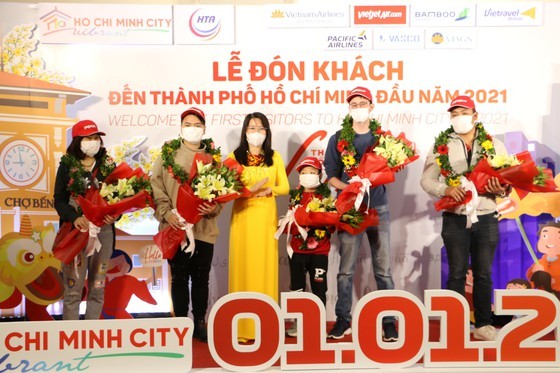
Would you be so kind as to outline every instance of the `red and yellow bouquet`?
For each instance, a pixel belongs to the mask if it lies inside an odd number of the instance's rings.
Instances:
[[[153,207],[152,191],[148,176],[144,172],[141,168],[132,169],[129,165],[123,162],[118,165],[107,177],[101,184],[100,188],[89,188],[86,192],[84,196],[78,196],[77,201],[81,208],[85,217],[92,223],[98,227],[104,226],[104,217],[107,215],[114,217],[148,207]]]
[[[177,230],[170,226],[157,233],[154,237],[154,241],[162,252],[164,258],[173,258],[180,245],[187,237],[189,245],[186,251],[191,252],[194,248],[194,236],[192,231],[194,224],[198,223],[203,217],[199,212],[199,207],[204,204],[209,203],[223,204],[250,193],[243,185],[239,179],[243,168],[235,160],[231,159],[221,162],[219,149],[215,148],[211,139],[202,140],[206,147],[207,153],[196,153],[189,173],[184,172],[181,168],[171,165],[174,151],[180,144],[180,138],[166,143],[163,147],[162,154],[164,165],[180,184],[178,192],[176,211],[185,227],[185,230]]]

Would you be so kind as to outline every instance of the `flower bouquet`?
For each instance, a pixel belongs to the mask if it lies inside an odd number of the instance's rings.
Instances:
[[[380,135],[377,143],[372,150],[375,154],[385,159],[389,168],[394,172],[400,171],[403,167],[419,158],[419,155],[416,154],[414,144],[405,137],[404,133],[400,133],[397,137],[393,136],[390,131],[387,131]]]
[[[378,224],[377,213],[372,208],[367,212],[352,208],[341,214],[336,207],[336,200],[331,197],[322,199],[314,198],[309,202],[305,208],[301,207],[297,207],[294,213],[296,222],[301,226],[310,227],[318,227],[331,226],[356,234],[361,232],[369,226]]]
[[[85,217],[96,226],[100,227],[104,225],[104,218],[106,215],[117,216],[144,208],[148,206],[153,207],[153,202],[151,194],[151,187],[148,176],[139,168],[133,169],[125,163],[121,163],[110,173],[102,184],[100,189],[94,188],[89,188],[86,192],[84,196],[78,196],[77,201],[81,208]]]
[[[52,250],[55,257],[68,266],[77,254],[85,247],[89,239],[89,231],[82,231],[76,228],[73,223],[67,221],[62,223],[57,233],[54,241]]]
[[[203,217],[198,210],[201,205],[208,203],[216,203],[223,204],[243,196],[247,196],[251,193],[244,187],[240,180],[240,175],[242,171],[242,166],[234,160],[227,160],[223,162],[219,162],[215,155],[207,153],[196,153],[189,173],[178,190],[176,212],[185,227],[184,231],[175,229],[170,226],[157,233],[154,237],[154,241],[162,252],[165,259],[173,257],[179,246],[185,239],[186,234],[189,245],[185,251],[190,252],[194,249],[194,241],[193,228]]]
[[[408,164],[419,158],[415,151],[414,144],[405,138],[403,132],[395,138],[389,131],[379,133],[379,139],[375,146],[365,152],[348,185],[339,196],[337,200],[336,207],[340,214],[348,211],[353,207],[359,211],[364,196],[369,190],[369,188],[394,182],[395,178],[395,173],[399,171]]]
[[[495,155],[481,160],[474,168],[468,178],[474,183],[479,193],[482,194],[486,193],[485,187],[489,178],[496,177],[502,185],[510,185],[518,190],[522,190],[526,193],[531,192],[555,192],[556,188],[550,171],[536,165],[529,152],[525,151],[514,155]]]

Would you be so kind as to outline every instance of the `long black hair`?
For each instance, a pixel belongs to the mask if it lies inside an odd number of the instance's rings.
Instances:
[[[80,160],[84,159],[87,155],[81,151],[81,142],[84,137],[82,136],[77,136],[72,139],[72,141],[67,148],[66,153],[75,157]],[[101,146],[99,151],[93,157],[98,160],[103,157],[107,152],[106,148],[104,147],[104,143],[102,138],[100,135]]]
[[[270,125],[267,117],[263,113],[255,112],[247,115],[244,120],[239,146],[234,151],[235,159],[244,166],[248,166],[248,157],[249,145],[246,138],[247,128],[251,119],[256,118],[260,119],[264,128],[266,129],[266,138],[262,146],[265,159],[264,161],[267,166],[272,166],[273,162],[273,155],[274,151],[271,145],[271,134]]]

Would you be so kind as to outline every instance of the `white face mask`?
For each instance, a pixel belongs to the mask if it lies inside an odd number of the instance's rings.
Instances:
[[[88,156],[92,157],[96,155],[99,151],[101,146],[101,142],[99,140],[87,141],[82,140],[80,146],[82,152]]]
[[[256,133],[248,133],[246,134],[246,138],[249,144],[253,146],[257,147],[261,146],[264,142],[266,138],[266,134],[262,134],[258,132],[254,132]]]
[[[194,144],[200,143],[202,139],[202,137],[204,133],[204,128],[196,127],[185,127],[181,128],[181,135],[183,139],[189,143]]]
[[[451,124],[452,126],[454,131],[458,134],[465,134],[469,132],[473,127],[474,125],[472,119],[473,119],[473,115],[460,115],[462,116],[457,116],[453,118],[451,118]]]
[[[316,174],[301,174],[300,173],[299,178],[300,185],[306,188],[310,189],[318,187],[320,184],[320,175]]]
[[[358,122],[363,122],[369,119],[369,110],[368,106],[363,108],[351,109],[350,112],[351,118],[352,116],[353,121]]]

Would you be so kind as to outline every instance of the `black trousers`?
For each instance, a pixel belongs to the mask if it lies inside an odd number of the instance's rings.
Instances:
[[[309,280],[312,292],[314,294],[319,297],[324,304],[326,304],[327,281],[328,255],[318,254],[320,255],[293,253],[292,257],[289,262],[290,266],[290,278],[291,276],[290,290],[294,291],[305,290],[306,284],[306,274],[309,273]]]
[[[172,259],[168,259],[171,270],[171,296],[175,317],[187,317],[189,312],[189,298],[192,298],[192,313],[195,321],[200,320],[205,320],[205,317],[208,305],[209,289],[209,276],[212,260],[214,247],[211,243],[195,240],[195,250],[193,254],[187,254],[179,248],[176,254]]]

